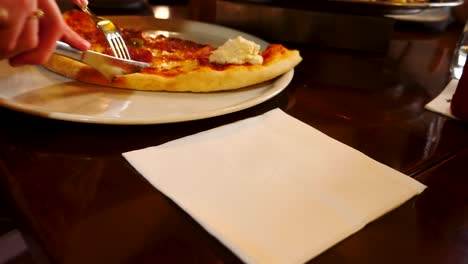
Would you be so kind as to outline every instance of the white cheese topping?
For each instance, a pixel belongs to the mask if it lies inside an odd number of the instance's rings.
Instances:
[[[263,64],[263,57],[259,53],[261,46],[240,36],[234,39],[230,39],[222,45],[212,52],[209,58],[210,63],[227,64],[243,64],[247,63],[254,64]]]

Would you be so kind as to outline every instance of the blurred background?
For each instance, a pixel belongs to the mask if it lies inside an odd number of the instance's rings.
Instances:
[[[241,30],[258,36],[272,42],[308,43],[316,46],[365,51],[373,53],[383,53],[387,51],[390,37],[395,30],[420,30],[438,32],[446,30],[452,23],[464,23],[468,13],[468,9],[462,0],[431,0],[427,3],[405,4],[391,4],[387,1],[339,0],[318,0],[310,1],[288,0],[89,0],[90,8],[99,15],[147,15],[162,19],[170,19],[183,18],[219,24]],[[70,0],[57,0],[64,10],[74,7]]]

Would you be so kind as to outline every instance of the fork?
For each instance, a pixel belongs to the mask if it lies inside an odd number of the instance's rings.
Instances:
[[[79,8],[85,13],[92,18],[101,32],[102,32],[111,48],[115,57],[123,59],[131,60],[131,58],[125,42],[120,33],[118,29],[112,21],[96,15],[89,9],[87,5],[78,4]]]

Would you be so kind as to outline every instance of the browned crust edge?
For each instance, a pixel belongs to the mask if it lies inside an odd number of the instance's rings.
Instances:
[[[302,60],[298,50],[289,50],[281,54],[276,54],[274,58],[262,65],[237,65],[221,71],[218,71],[207,68],[202,68],[179,75],[171,77],[166,77],[158,75],[138,73],[129,74],[116,77],[110,82],[103,76],[93,68],[78,61],[62,56],[54,54],[51,57],[44,65],[48,69],[54,72],[69,78],[89,83],[108,86],[135,90],[156,91],[193,92],[208,92],[237,89],[270,80],[287,72],[299,64]]]

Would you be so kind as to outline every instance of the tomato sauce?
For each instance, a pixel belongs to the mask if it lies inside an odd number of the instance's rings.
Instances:
[[[200,44],[193,41],[159,35],[155,37],[143,37],[142,30],[120,28],[122,35],[127,44],[130,55],[133,60],[153,63],[154,67],[149,67],[142,70],[143,73],[154,74],[167,77],[172,77],[184,73],[184,63],[190,60],[194,60],[198,61],[199,67],[206,67],[218,71],[223,71],[238,65],[228,64],[215,64],[209,62],[209,56],[215,48],[210,45]],[[64,14],[64,18],[67,24],[76,32],[91,43],[91,49],[100,52],[110,55],[113,54],[104,36],[95,25],[95,23],[83,12],[76,10],[70,10]],[[280,44],[271,44],[261,54],[265,64],[272,60],[275,55],[284,53],[288,50]],[[172,67],[166,68],[158,67],[165,63],[175,63]],[[180,66],[176,64],[180,62]],[[243,66],[249,66],[249,64]]]

